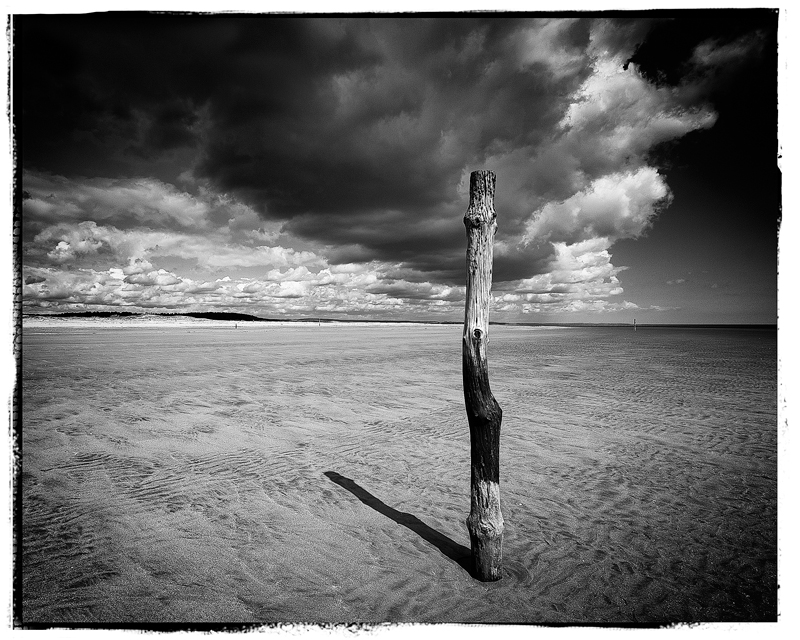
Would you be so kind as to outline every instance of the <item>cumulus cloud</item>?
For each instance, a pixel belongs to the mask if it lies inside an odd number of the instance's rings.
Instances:
[[[178,284],[182,281],[176,275],[162,269],[145,274],[143,273],[129,275],[124,278],[125,283],[134,284],[145,286],[158,286],[163,287]]]
[[[156,230],[173,229],[199,234],[220,226],[229,226],[232,230],[243,229],[248,233],[258,233],[262,238],[274,240],[275,227],[267,231],[254,210],[230,195],[216,192],[200,185],[195,196],[156,178],[67,178],[63,176],[28,170],[23,173],[24,190],[31,195],[23,201],[23,212],[35,228],[57,223],[93,221],[100,224],[112,222],[115,227],[125,229],[145,227]]]
[[[613,302],[606,299],[624,293],[617,276],[626,267],[616,267],[611,262],[611,255],[608,250],[610,242],[607,238],[591,238],[571,244],[554,242],[555,254],[545,273],[528,278],[504,283],[497,288],[496,302],[510,311],[508,305],[516,304],[523,313],[536,308],[552,311],[567,312],[571,310],[588,311],[605,311],[635,308],[627,301]]]
[[[656,214],[659,205],[666,206],[669,192],[664,180],[652,167],[643,167],[635,172],[611,174],[597,179],[586,189],[561,202],[547,203],[527,224],[523,240],[526,245],[533,241],[545,241],[574,243],[593,238],[605,238],[611,242],[624,238],[635,238],[642,234]]]
[[[90,306],[159,309],[187,308],[197,310],[220,307],[247,309],[256,305],[260,313],[311,313],[319,310],[380,313],[403,308],[404,300],[385,293],[366,291],[397,265],[377,262],[330,264],[322,257],[310,251],[255,243],[264,241],[266,234],[242,235],[228,224],[202,234],[190,234],[180,230],[155,231],[147,227],[123,229],[90,221],[50,224],[24,244],[27,260],[24,298],[28,306],[46,307],[58,304],[79,308]],[[223,268],[231,274],[259,268],[261,277],[253,279],[243,274],[212,279],[187,278],[158,265],[175,259],[193,265],[193,270],[210,273]],[[447,297],[447,287],[427,285],[428,296],[432,301]],[[233,238],[249,240],[249,244],[238,244]],[[99,269],[100,262],[110,266],[106,269]],[[28,212],[35,221],[35,212]]]
[[[68,263],[85,264],[95,262],[98,256],[120,263],[126,263],[123,270],[127,276],[148,271],[157,257],[172,256],[183,259],[199,267],[212,269],[217,268],[288,266],[304,264],[324,264],[324,260],[311,251],[300,251],[279,246],[245,245],[235,242],[231,234],[219,229],[207,235],[197,235],[178,232],[154,231],[146,228],[124,230],[111,226],[100,226],[91,220],[75,224],[63,223],[47,227],[25,245],[31,263],[44,259],[62,264]]]
[[[672,200],[666,180],[649,161],[649,151],[660,143],[683,136],[688,132],[713,126],[717,115],[705,104],[686,105],[690,87],[674,88],[654,85],[641,74],[635,64],[626,63],[633,51],[630,26],[620,26],[610,21],[597,21],[591,26],[587,50],[590,72],[570,97],[551,142],[528,152],[521,148],[497,160],[523,193],[526,174],[515,167],[528,167],[528,178],[536,187],[534,191],[548,196],[508,234],[499,233],[497,260],[501,269],[507,265],[508,281],[500,286],[504,290],[516,288],[541,304],[563,302],[564,296],[596,298],[623,293],[608,251],[617,240],[640,237]],[[605,265],[608,279],[586,279],[583,284],[571,283],[572,291],[560,290],[573,275],[585,273],[583,269],[563,270],[566,255]],[[537,261],[539,276],[518,278]]]
[[[132,257],[129,258],[129,264],[122,269],[122,273],[127,276],[143,273],[152,269],[152,264],[148,261],[140,257]]]
[[[450,287],[443,285],[432,284],[428,282],[414,283],[402,280],[393,280],[389,279],[369,285],[364,289],[370,294],[384,294],[390,297],[412,300],[438,300],[459,301],[465,299],[465,287]]]

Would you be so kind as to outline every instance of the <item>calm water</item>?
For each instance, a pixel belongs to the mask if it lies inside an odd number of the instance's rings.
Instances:
[[[285,621],[336,622],[357,621],[623,623],[773,620],[777,619],[777,346],[775,330],[607,328],[539,329],[492,326],[488,358],[492,388],[504,412],[501,440],[501,496],[505,520],[505,579],[491,585],[476,583],[458,562],[467,538],[469,446],[461,386],[460,327],[246,327],[237,329],[135,328],[30,328],[23,333],[22,589],[17,591],[28,623]]]

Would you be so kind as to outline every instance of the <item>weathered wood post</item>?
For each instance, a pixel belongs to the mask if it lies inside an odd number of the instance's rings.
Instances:
[[[488,319],[493,260],[493,240],[497,225],[493,201],[495,188],[495,173],[483,170],[470,173],[470,203],[464,219],[467,235],[467,270],[465,319],[462,346],[462,371],[465,402],[470,430],[471,448],[471,510],[466,522],[469,531],[476,576],[483,581],[498,580],[501,576],[503,520],[500,508],[499,489],[499,441],[502,412],[490,389],[487,363]]]

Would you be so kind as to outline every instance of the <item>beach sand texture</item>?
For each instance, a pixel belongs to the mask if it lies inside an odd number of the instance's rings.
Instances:
[[[777,348],[775,331],[672,329],[491,327],[489,361],[492,389],[504,412],[501,440],[501,500],[505,520],[504,579],[494,583],[479,583],[468,573],[469,439],[461,385],[460,326],[205,326],[121,327],[84,325],[30,326],[24,329],[21,501],[21,616],[23,624],[287,622],[643,623],[776,620],[777,614]]]

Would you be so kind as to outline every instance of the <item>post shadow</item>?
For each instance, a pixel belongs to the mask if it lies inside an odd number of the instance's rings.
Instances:
[[[351,479],[332,471],[325,471],[324,475],[337,484],[349,491],[363,503],[399,524],[409,529],[434,546],[446,556],[464,569],[471,577],[476,578],[470,549],[458,543],[427,525],[415,516],[406,512],[402,512],[390,507],[375,496],[367,491]]]

